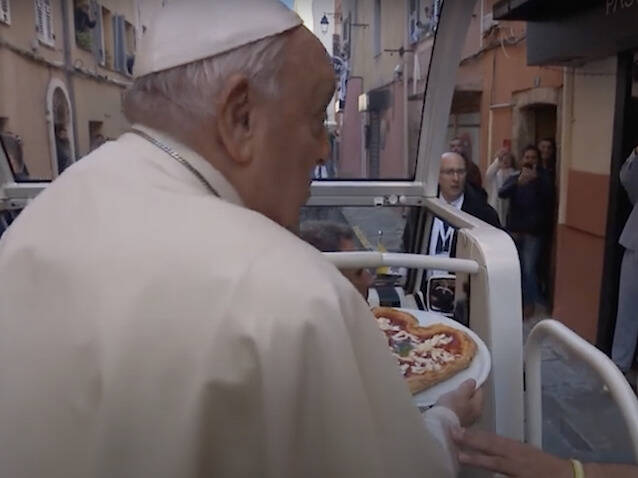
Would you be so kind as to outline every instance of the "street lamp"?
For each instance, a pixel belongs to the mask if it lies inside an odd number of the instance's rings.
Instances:
[[[329,21],[325,12],[320,21],[321,29],[322,34],[326,34],[328,30],[329,22]]]

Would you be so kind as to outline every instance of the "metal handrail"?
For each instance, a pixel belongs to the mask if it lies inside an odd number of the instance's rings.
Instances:
[[[324,256],[338,268],[383,267],[404,267],[416,269],[422,269],[443,270],[451,272],[460,272],[474,274],[479,273],[479,264],[473,260],[438,257],[416,254],[389,253],[375,252],[335,252],[333,253],[324,253]]]
[[[579,359],[583,361],[593,369],[608,388],[612,398],[616,402],[627,425],[635,458],[638,460],[638,401],[629,385],[620,371],[607,356],[561,323],[552,319],[547,319],[542,321],[533,328],[525,345],[525,364],[526,380],[525,405],[527,426],[526,431],[527,442],[542,449],[542,404],[541,381],[541,346],[546,339],[550,337],[557,340]]]

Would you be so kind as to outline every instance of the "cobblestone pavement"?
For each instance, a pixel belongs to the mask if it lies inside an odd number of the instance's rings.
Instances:
[[[543,448],[547,451],[565,457],[574,457],[586,461],[634,463],[628,432],[618,409],[596,374],[586,365],[571,358],[568,352],[557,343],[547,342],[543,349],[542,382],[543,417]],[[525,338],[535,323],[541,319],[537,317],[524,324]]]

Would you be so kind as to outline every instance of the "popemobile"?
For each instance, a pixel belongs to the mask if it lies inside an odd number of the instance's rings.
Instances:
[[[366,72],[352,48],[358,35],[374,34],[376,20],[363,17],[344,19],[327,10],[318,24],[335,34],[334,23],[340,19],[343,27],[341,56],[334,59],[338,88],[327,119],[330,132],[342,145],[335,172],[312,181],[311,194],[303,213],[309,216],[336,217],[351,224],[363,249],[356,252],[325,252],[324,257],[339,269],[376,268],[377,279],[367,298],[372,307],[390,307],[414,316],[421,325],[443,324],[464,332],[476,345],[470,363],[456,375],[424,391],[418,390],[413,396],[415,406],[426,411],[437,399],[469,378],[474,378],[484,391],[484,410],[476,427],[543,448],[542,357],[549,343],[565,351],[600,379],[626,425],[634,456],[638,461],[638,402],[623,376],[607,356],[563,324],[549,318],[537,323],[524,339],[521,290],[521,272],[517,250],[510,235],[445,202],[439,195],[440,156],[448,149],[449,119],[458,68],[476,4],[470,0],[435,1],[404,35],[403,19],[389,19],[397,23],[396,44],[374,42],[362,48],[376,49],[381,62],[389,62],[395,82],[388,92],[365,92],[357,85],[356,71]],[[51,182],[22,179],[4,147],[0,149],[0,207],[5,219],[14,217]],[[393,113],[418,126],[411,134],[413,148],[407,147],[394,159],[405,167],[401,170],[385,170],[383,149],[394,141],[392,115],[385,114],[389,101],[404,101],[404,108]],[[431,254],[431,231],[437,218],[453,228],[454,255],[447,257]],[[415,65],[416,45],[408,35],[415,35],[431,44],[426,64]],[[408,98],[420,97],[417,118],[409,118]],[[365,119],[353,128],[348,119],[354,112]],[[395,218],[401,218],[400,227],[388,234],[386,220],[395,226]],[[485,472],[465,470],[463,476],[492,476]],[[348,154],[359,156],[348,174]]]

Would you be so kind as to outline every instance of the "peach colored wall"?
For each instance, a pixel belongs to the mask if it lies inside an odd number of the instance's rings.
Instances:
[[[457,77],[457,88],[478,91],[482,91],[481,114],[480,165],[483,172],[489,164],[488,151],[494,155],[502,145],[504,139],[512,139],[513,134],[512,125],[512,109],[507,107],[492,109],[493,113],[491,137],[489,129],[491,105],[506,105],[513,102],[513,95],[519,92],[533,89],[537,87],[546,88],[560,88],[562,84],[562,70],[553,68],[531,67],[526,66],[526,45],[524,40],[516,45],[503,47],[499,46],[485,51],[477,57],[464,60],[461,65]]]
[[[605,232],[609,187],[609,175],[597,174],[573,170],[568,174],[569,192],[566,206],[567,214],[565,224],[559,225],[557,251],[554,316],[591,342],[595,342],[598,319],[599,298],[603,267]]]
[[[557,261],[555,287],[555,298],[553,316],[558,319],[588,341],[595,343],[598,318],[599,296],[603,266],[604,239],[565,225],[558,225]]]
[[[499,149],[503,146],[503,142],[507,140],[511,141],[513,136],[512,129],[512,123],[513,121],[511,108],[500,108],[492,110],[492,149],[491,147],[492,156],[495,156]],[[515,156],[518,158],[518,153],[514,152]],[[487,143],[487,134],[485,140]]]

